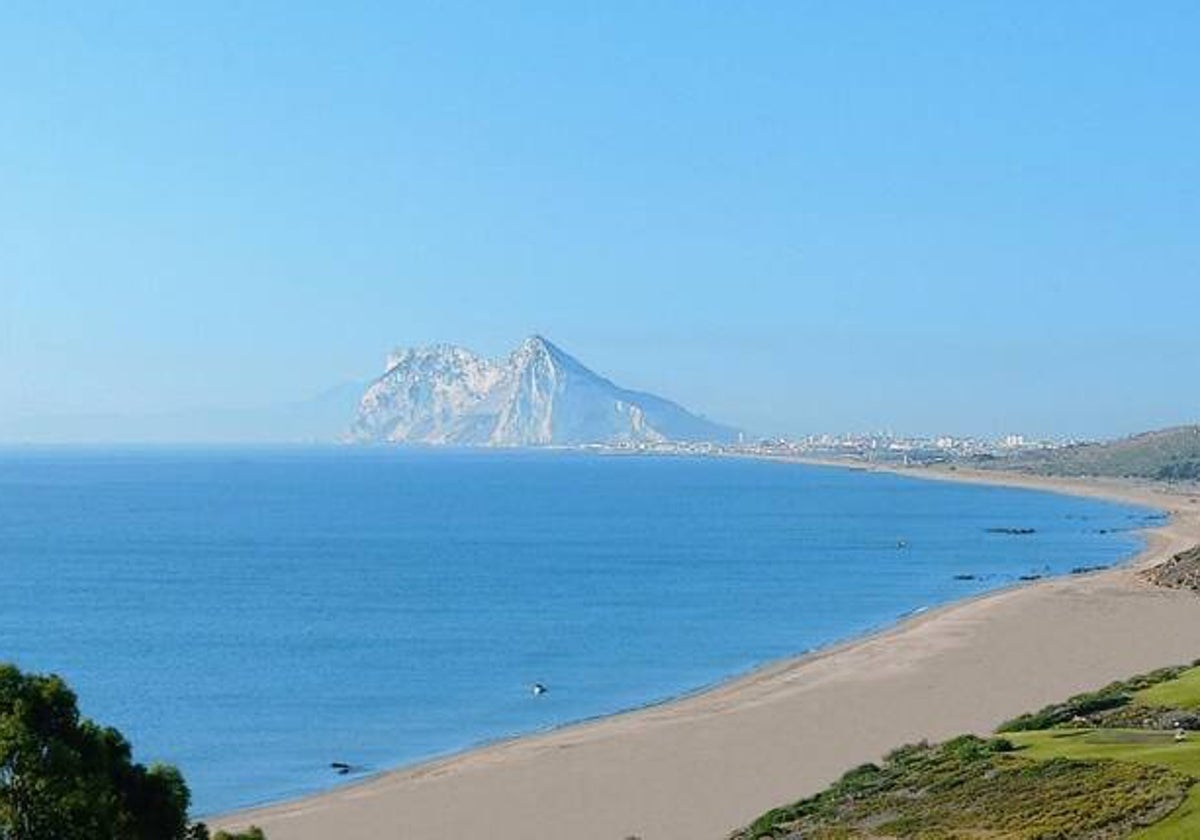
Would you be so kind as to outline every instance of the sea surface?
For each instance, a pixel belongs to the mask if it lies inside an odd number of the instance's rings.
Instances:
[[[1151,510],[1052,494],[755,460],[537,453],[284,448],[278,449],[0,450],[0,659],[63,675],[77,691],[84,713],[125,732],[139,760],[177,763],[193,788],[195,813],[208,814],[312,792],[372,772],[498,739],[664,700],[776,660],[882,627],[913,611],[1014,583],[1021,575],[1066,574],[1074,567],[1117,563],[1135,553],[1158,514]],[[333,773],[331,761],[355,766],[347,777]],[[549,688],[540,698],[529,691],[535,681]],[[988,529],[1035,529],[1030,535]]]

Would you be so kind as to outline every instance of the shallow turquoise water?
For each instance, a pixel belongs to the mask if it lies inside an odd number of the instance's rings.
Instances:
[[[778,659],[888,624],[907,612],[1014,582],[1020,575],[1067,572],[1074,566],[1114,563],[1137,551],[1154,511],[1058,495],[751,460],[619,457],[560,453],[387,451],[338,449],[92,450],[0,451],[0,656],[29,669],[61,673],[76,687],[85,713],[125,731],[142,759],[178,763],[193,788],[196,812],[208,813],[300,794],[339,782],[328,763],[345,760],[365,773],[517,734],[660,700]],[[527,688],[535,680],[551,689],[536,699]],[[1003,528],[1034,528],[1032,535],[994,533]]]

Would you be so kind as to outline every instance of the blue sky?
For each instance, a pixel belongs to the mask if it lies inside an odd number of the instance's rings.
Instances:
[[[1198,3],[425,3],[67,4],[14,2],[0,10],[0,417],[149,413],[283,403],[376,373],[391,345],[452,340],[496,355],[539,331],[622,384],[661,392],[710,415],[768,433],[879,429],[920,432],[1110,435],[1200,418],[1200,49]]]

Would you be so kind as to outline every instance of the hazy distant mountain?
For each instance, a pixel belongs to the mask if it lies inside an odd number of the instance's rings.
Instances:
[[[535,335],[525,340],[505,361],[490,360],[461,347],[440,345],[396,351],[388,359],[386,372],[363,394],[351,433],[353,440],[366,442],[510,446],[566,445],[674,441],[735,441],[739,432],[691,413],[671,401],[649,394],[624,389],[595,373],[544,338]]]
[[[1147,432],[1110,442],[1081,444],[1058,449],[1017,454],[992,460],[988,465],[1052,475],[1135,477],[1169,480],[1200,480],[1200,426],[1192,425]]]

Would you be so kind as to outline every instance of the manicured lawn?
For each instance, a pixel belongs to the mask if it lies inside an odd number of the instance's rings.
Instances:
[[[1194,733],[1185,742],[1175,743],[1173,733],[1150,732],[1143,730],[1059,730],[1014,733],[1008,736],[1013,743],[1022,748],[1017,754],[1037,759],[1060,757],[1079,759],[1109,759],[1164,766],[1200,779],[1200,735]],[[1171,840],[1200,837],[1200,784],[1192,789],[1184,803],[1166,819],[1133,835],[1136,840]]]
[[[1182,743],[1175,743],[1173,733],[1131,729],[1056,729],[1042,731],[1015,733],[1006,736],[1016,745],[1023,748],[1019,754],[1028,758],[1043,759],[1062,757],[1085,759],[1103,758],[1161,765],[1200,778],[1200,734],[1194,734]]]
[[[1134,696],[1134,702],[1140,705],[1187,709],[1200,709],[1200,666],[1188,670],[1176,678],[1139,691]]]

